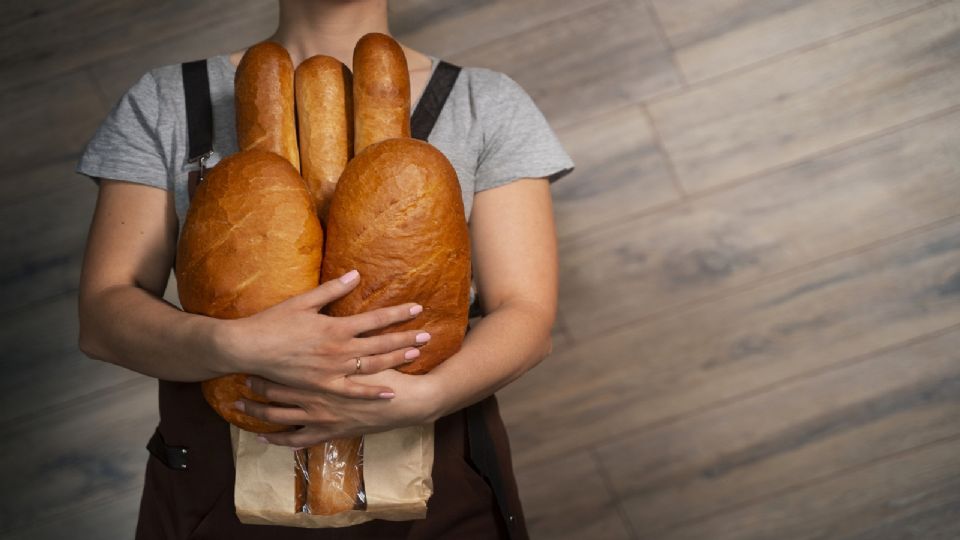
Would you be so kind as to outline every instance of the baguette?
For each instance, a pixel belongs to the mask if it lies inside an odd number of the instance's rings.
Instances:
[[[269,151],[284,157],[299,171],[300,163],[295,119],[294,72],[292,61],[287,51],[279,44],[272,42],[262,42],[249,48],[242,58],[235,75],[235,99],[237,140],[240,151],[255,149]]]
[[[306,59],[295,70],[295,94],[299,132],[299,146],[302,175],[314,197],[320,218],[323,223],[338,180],[352,153],[353,142],[352,101],[352,77],[350,71],[340,61],[328,56],[319,55]]]

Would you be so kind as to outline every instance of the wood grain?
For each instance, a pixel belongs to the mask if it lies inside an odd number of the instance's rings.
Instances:
[[[559,237],[564,238],[621,221],[626,217],[679,199],[680,195],[674,186],[666,163],[643,110],[636,106],[629,106],[582,121],[559,131],[558,135],[564,147],[568,149],[576,165],[576,171],[552,184],[554,211]]]
[[[517,483],[524,500],[524,511],[531,538],[579,540],[585,538],[598,538],[613,540],[630,538],[629,532],[618,514],[616,497],[607,489],[603,476],[592,454],[586,451],[580,451],[539,466],[517,469]]]
[[[6,426],[13,421],[29,421],[32,415],[54,408],[67,406],[71,403],[105,390],[147,378],[136,373],[105,362],[89,359],[77,349],[78,329],[76,294],[68,293],[44,302],[0,316],[0,341],[3,345],[4,357],[4,376],[0,381],[0,426]]]
[[[671,63],[668,49],[660,39],[648,10],[639,5],[621,0],[611,0],[595,8],[542,24],[534,29],[491,42],[450,56],[448,60],[463,65],[487,67],[504,72],[513,77],[532,97],[555,127],[565,126],[636,101],[679,85],[679,78]]]
[[[404,44],[419,50],[443,57],[502,38],[534,29],[547,22],[598,6],[609,0],[588,0],[576,2],[557,2],[553,0],[526,0],[519,2],[504,0],[470,0],[455,2],[440,2],[433,0],[392,0],[388,5],[391,32]]]
[[[955,113],[763,176],[736,187],[684,202],[670,210],[628,221],[560,244],[560,305],[572,336],[578,341],[627,323],[803,265],[960,213],[960,165],[952,149],[960,145],[960,113]]]
[[[148,454],[144,447],[157,422],[156,384],[150,383],[124,388],[110,394],[49,415],[37,415],[32,422],[6,428],[0,446],[0,470],[18,472],[14,475],[7,475],[5,489],[0,507],[0,533],[55,519],[62,515],[95,508],[99,505],[126,495],[140,487]]]
[[[231,44],[248,45],[249,31],[261,32],[265,27],[272,31],[277,19],[277,4],[272,2],[219,0],[202,2],[175,0],[164,2],[127,2],[112,0],[42,0],[29,3],[29,8],[5,2],[1,10],[0,65],[18,76],[0,80],[0,88],[29,85],[121,56],[141,67],[147,68],[137,56],[138,50],[166,50],[192,43],[194,52],[205,51],[224,52]]]
[[[67,537],[88,540],[104,540],[118,538],[134,538],[141,493],[139,489],[135,489],[107,501],[85,508],[79,508],[75,511],[62,515],[59,519],[39,521],[34,525],[2,535],[5,540],[62,540]]]
[[[960,219],[950,223],[748,289],[738,294],[700,303],[682,312],[658,317],[576,345],[558,353],[503,391],[504,413],[511,431],[516,461],[521,465],[546,461],[595,442],[613,440],[632,432],[744,397],[781,381],[812,373],[865,354],[880,350],[960,323]]]
[[[960,529],[960,438],[954,437],[935,444],[881,460],[872,465],[856,469],[778,496],[765,498],[752,505],[680,528],[658,537],[667,540],[695,539],[732,540],[839,538],[897,539],[908,538],[955,538]]]
[[[651,104],[650,111],[683,186],[693,192],[803,159],[830,148],[960,104],[960,94],[952,90],[960,86],[960,40],[956,39],[957,20],[960,16],[960,4],[949,2],[821,47],[762,66],[734,78],[724,79]]]
[[[787,383],[766,391],[603,445],[597,452],[634,528],[642,537],[660,537],[665,529],[773,495],[811,481],[827,479],[842,471],[960,433],[960,329]]]
[[[4,206],[0,219],[0,244],[5,246],[6,254],[0,262],[0,314],[8,313],[39,301],[77,289],[84,247],[97,196],[97,188],[92,181],[77,177],[61,179],[61,188]]]
[[[76,158],[108,110],[102,103],[94,83],[86,73],[75,72],[48,79],[35,85],[4,91],[4,99],[0,100],[0,118],[4,119],[0,127],[0,140],[9,141],[0,147],[0,172],[4,173],[6,182],[15,180],[17,172],[31,170],[56,162]]]
[[[693,82],[715,76],[795,49],[813,44],[910,11],[931,4],[930,0],[717,0],[709,2],[694,0],[651,0],[666,34],[674,48],[677,61],[687,80]]]

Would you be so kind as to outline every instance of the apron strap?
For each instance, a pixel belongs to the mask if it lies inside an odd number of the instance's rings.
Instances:
[[[213,124],[213,112],[208,79],[207,62],[205,59],[185,63],[181,66],[183,82],[186,113],[188,142],[188,162],[197,162],[199,169],[199,177],[197,181],[202,181],[203,177],[205,161],[212,154]]]
[[[511,538],[516,534],[516,517],[511,510],[504,483],[494,440],[484,414],[484,408],[493,400],[492,396],[485,400],[470,406],[464,410],[467,427],[470,460],[492,490],[497,502],[498,508]],[[411,118],[411,137],[426,141],[437,121],[445,103],[457,80],[461,67],[446,62],[440,61]],[[470,317],[481,315],[478,302],[471,304]]]
[[[441,60],[431,78],[411,118],[411,137],[426,141],[432,131],[442,109],[461,71],[460,67]]]

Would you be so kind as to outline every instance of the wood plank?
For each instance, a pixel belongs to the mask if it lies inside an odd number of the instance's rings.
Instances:
[[[77,182],[93,182],[85,177],[78,176],[74,171],[78,161],[75,157],[52,162],[45,161],[36,167],[9,174],[5,180],[0,183],[0,208],[4,208],[10,205],[18,204],[33,198],[49,194],[63,189],[67,184]]]
[[[786,270],[818,261],[869,243],[958,214],[960,210],[960,167],[952,150],[960,145],[960,112],[856,145],[856,146],[784,169],[729,189],[686,201],[678,207],[630,220],[560,244],[560,304],[573,338],[578,341],[627,323],[738,287]]]
[[[616,507],[617,501],[607,488],[593,455],[585,451],[580,451],[545,464],[517,469],[516,474],[528,529],[532,538],[577,540],[585,538],[601,538],[606,540],[629,539],[630,535],[619,515]]]
[[[960,86],[960,40],[955,39],[960,15],[960,4],[950,2],[800,54],[791,55],[732,78],[726,78],[650,104],[650,111],[682,184],[691,192],[787,164],[900,124],[960,104],[960,94],[952,90]]]
[[[812,44],[931,4],[930,0],[717,0],[706,3],[696,0],[652,0],[662,26],[675,50],[675,57],[689,82],[698,81],[760,61],[785,52]]]
[[[667,540],[695,539],[740,540],[779,538],[803,539],[826,538],[842,540],[849,538],[893,539],[914,538],[956,538],[960,522],[960,439],[954,438],[884,460],[778,496],[765,498],[752,505],[680,528],[658,537]],[[929,528],[930,522],[944,524],[944,529],[932,529],[931,537],[916,533]]]
[[[80,509],[75,512],[67,514],[56,520],[42,520],[31,526],[2,535],[5,540],[61,540],[65,538],[74,538],[88,540],[102,540],[122,538],[133,538],[138,515],[141,490],[138,488],[107,502],[101,503],[93,507]]]
[[[565,148],[569,151],[576,165],[575,172],[552,184],[554,211],[559,237],[562,238],[621,221],[630,215],[679,199],[680,195],[674,186],[671,175],[643,109],[639,106],[629,106],[559,130],[558,135]]]
[[[262,36],[271,33],[276,24],[277,4],[272,2],[222,0],[201,2],[178,0],[159,2],[103,0],[41,0],[30,3],[30,10],[5,5],[4,12],[14,11],[5,17],[0,39],[0,62],[14,77],[5,78],[0,84],[0,88],[19,86],[32,86],[34,82],[48,80],[51,76],[65,74],[119,56],[135,60],[137,49],[163,50],[178,47],[188,41],[197,47],[193,52],[230,50],[220,48],[251,44],[247,39],[251,30]]]
[[[235,17],[223,19],[216,15],[200,20],[204,28],[178,26],[177,33],[168,36],[167,40],[159,44],[153,41],[145,41],[130,49],[97,62],[88,67],[101,88],[108,103],[112,104],[145,73],[155,67],[209,57],[242,49],[268,37],[276,29],[276,15],[271,10],[275,9],[276,3],[254,2],[245,6],[246,12],[237,12]],[[219,8],[234,13],[232,5]],[[209,25],[209,20],[218,20],[217,25]]]
[[[645,429],[753,393],[789,378],[809,374],[862,355],[900,344],[907,340],[956,325],[960,320],[960,274],[956,268],[960,255],[960,219],[948,224],[756,286],[734,295],[699,304],[671,315],[658,317],[576,345],[552,357],[501,392],[516,462],[522,465],[553,459],[574,449],[623,436],[633,430]]]
[[[0,240],[8,252],[0,263],[0,314],[9,313],[42,299],[49,298],[77,289],[83,252],[97,197],[97,186],[91,181],[76,177],[63,180],[59,189],[6,205],[0,219]]]
[[[144,447],[158,420],[155,385],[138,385],[120,389],[110,394],[49,415],[38,415],[30,421],[4,429],[5,437],[0,443],[0,470],[18,472],[6,476],[6,490],[17,495],[16,499],[7,498],[0,508],[0,533],[55,519],[65,514],[90,510],[140,488],[148,454]]]
[[[505,72],[516,80],[532,97],[555,127],[566,125],[618,108],[679,85],[679,78],[671,62],[668,49],[660,39],[648,10],[639,5],[617,0],[611,0],[594,9],[586,10],[514,35],[449,56],[448,60],[462,65],[486,67]]]
[[[144,376],[108,363],[89,359],[78,350],[78,320],[75,294],[66,294],[51,300],[0,317],[0,347],[4,352],[4,376],[0,381],[0,427],[18,419],[29,418],[39,412],[62,405],[105,389],[145,379]]]
[[[597,453],[634,528],[641,536],[660,537],[665,530],[813,481],[827,478],[848,469],[960,433],[960,329],[901,348],[787,383],[773,389],[601,445]]]
[[[108,111],[102,103],[95,85],[86,73],[73,73],[49,78],[34,85],[4,91],[4,99],[0,100],[0,117],[4,120],[0,127],[0,140],[9,142],[0,147],[0,169],[9,179],[15,171],[32,170],[40,166],[76,158]]]
[[[588,0],[576,2],[556,2],[552,0],[525,0],[521,2],[513,2],[506,0],[470,0],[455,2],[438,2],[434,0],[393,0],[388,4],[390,28],[394,36],[406,45],[418,50],[443,57],[511,35],[531,30],[545,23],[601,4],[608,0]]]

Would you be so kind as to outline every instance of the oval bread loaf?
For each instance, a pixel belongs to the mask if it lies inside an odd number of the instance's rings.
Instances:
[[[411,302],[422,304],[424,311],[415,319],[377,331],[372,335],[422,328],[431,334],[431,340],[420,349],[420,358],[398,369],[406,373],[424,374],[460,349],[467,325],[470,278],[470,245],[459,183],[454,169],[444,155],[430,144],[414,139],[389,139],[370,146],[351,161],[341,177],[328,215],[327,244],[320,282],[335,278],[354,268],[360,272],[360,283],[353,291],[327,306],[327,312],[334,316],[347,316],[382,307]]]
[[[301,177],[288,161],[274,153],[253,150],[230,155],[212,168],[194,195],[179,243],[175,269],[181,304],[186,311],[223,319],[231,319],[249,316],[318,286],[323,242],[323,235],[312,198]],[[245,376],[237,374],[218,378],[202,383],[204,396],[217,413],[242,429],[259,433],[287,430],[288,426],[270,423],[242,414],[232,406],[241,397],[266,402],[245,386]]]

